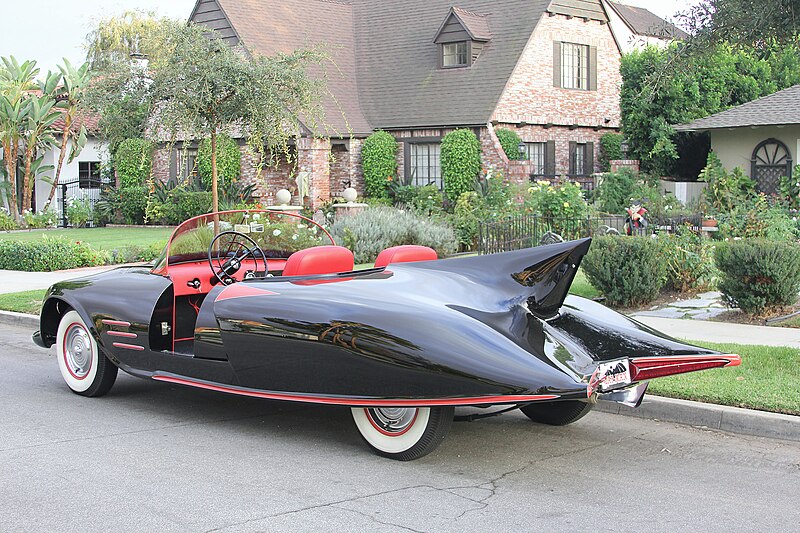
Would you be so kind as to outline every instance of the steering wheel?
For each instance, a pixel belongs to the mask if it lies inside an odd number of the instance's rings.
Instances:
[[[260,277],[267,277],[268,267],[266,256],[263,251],[253,239],[242,233],[234,231],[225,231],[217,235],[211,242],[208,249],[208,262],[213,273],[219,282],[225,285],[229,285],[237,281],[233,276],[241,267],[244,260],[248,257],[253,257],[257,269],[259,256],[263,262],[264,271]]]

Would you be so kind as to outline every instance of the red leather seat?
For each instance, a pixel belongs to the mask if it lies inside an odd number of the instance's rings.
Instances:
[[[437,253],[432,249],[428,247],[415,245],[402,245],[385,249],[378,256],[375,263],[375,267],[385,267],[392,263],[413,262],[434,260],[438,259]]]
[[[287,259],[282,276],[297,276],[327,274],[352,271],[354,267],[354,257],[351,251],[344,247],[329,245],[309,248],[294,253]]]

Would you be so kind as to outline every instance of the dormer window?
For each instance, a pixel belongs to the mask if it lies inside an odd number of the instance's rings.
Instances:
[[[468,67],[473,65],[491,39],[487,18],[485,14],[476,13],[456,7],[452,7],[445,18],[438,31],[434,40],[439,49],[439,68],[447,69]]]
[[[468,44],[465,40],[460,42],[442,44],[442,67],[444,68],[463,67],[468,66]]]

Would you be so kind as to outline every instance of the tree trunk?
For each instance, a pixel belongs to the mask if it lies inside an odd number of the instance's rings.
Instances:
[[[217,213],[218,211],[218,183],[217,160],[217,135],[216,128],[213,128],[211,132],[211,153],[212,175],[212,212]],[[219,235],[219,216],[215,214],[214,217],[214,234]]]
[[[11,156],[7,163],[7,175],[10,187],[9,186],[11,201],[10,211],[16,222],[20,222],[21,217],[20,216],[17,194],[16,183],[16,177],[17,161],[19,153],[18,145],[16,144],[9,149]]]
[[[69,137],[71,124],[71,117],[67,116],[65,119],[65,126],[63,132],[61,147],[55,175],[49,195],[48,199],[45,205],[46,207],[50,206],[53,200],[57,186],[59,182],[60,175],[62,168]]]
[[[34,150],[35,145],[26,146],[24,157],[25,159],[25,167],[23,177],[22,204],[22,212],[29,211],[31,208],[32,186],[31,188],[32,182],[30,174]]]

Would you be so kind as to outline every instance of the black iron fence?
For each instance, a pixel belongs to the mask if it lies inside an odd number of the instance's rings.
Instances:
[[[570,218],[545,217],[537,215],[522,215],[501,220],[479,223],[478,250],[480,254],[496,253],[533,247],[541,245],[599,235],[618,234],[622,235],[626,233],[625,225],[626,217],[621,215],[612,215],[570,219]],[[665,217],[651,219],[647,226],[636,233],[649,234],[663,232],[672,233],[685,226],[693,231],[700,231],[703,218],[702,213],[689,216]]]
[[[58,214],[58,227],[67,227],[71,225],[68,216],[68,209],[71,202],[85,202],[89,210],[89,218],[85,225],[90,226],[94,225],[94,210],[95,205],[100,199],[100,194],[102,183],[98,180],[77,180],[58,184],[57,189],[56,198]]]

